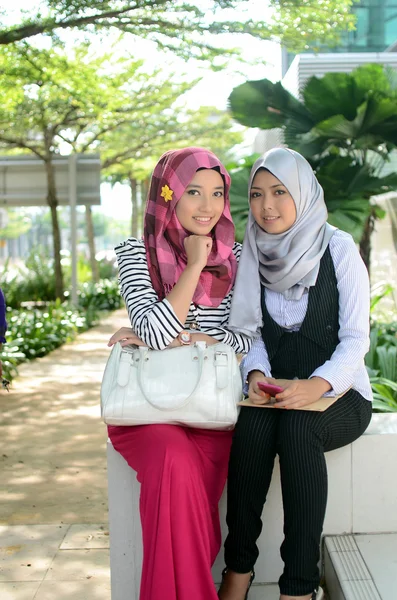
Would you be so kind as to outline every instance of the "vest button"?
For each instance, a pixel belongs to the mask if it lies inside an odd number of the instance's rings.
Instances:
[[[333,329],[334,328],[330,325],[327,325],[326,327],[326,331],[329,333],[331,333]]]

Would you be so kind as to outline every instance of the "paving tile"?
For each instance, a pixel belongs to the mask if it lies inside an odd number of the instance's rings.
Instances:
[[[20,525],[14,526],[0,525],[0,545],[3,545],[4,541],[10,542],[29,541],[29,543],[44,542],[53,546],[58,547],[68,530],[69,525],[65,524],[61,524],[57,525]]]
[[[391,598],[391,590],[397,595],[397,533],[392,534],[360,535],[354,536],[357,544],[374,582],[382,598],[387,599]]]
[[[110,569],[109,562],[109,551],[105,549],[85,549],[83,550],[60,550],[56,555],[45,577],[45,581],[66,581],[70,582],[78,580],[87,580],[93,578],[99,578],[104,579],[109,578]]]
[[[4,582],[0,584],[0,596],[1,600],[34,600],[37,591],[40,585],[40,582]]]
[[[68,525],[36,525],[32,526],[0,526],[0,581],[42,581],[68,529]]]
[[[364,581],[342,581],[341,585],[344,595],[342,600],[390,600],[396,597],[389,594],[381,598],[375,585],[372,580],[366,580]],[[334,600],[333,595],[331,600]]]
[[[61,550],[82,549],[109,549],[109,533],[108,526],[104,524],[94,524],[90,525],[82,524],[71,525],[60,547]]]
[[[91,580],[83,581],[46,581],[42,582],[34,600],[111,600],[111,596],[110,583],[109,579],[102,579],[92,578]],[[19,600],[19,598],[14,599]]]
[[[279,590],[278,585],[267,585],[253,586],[250,591],[249,596],[249,600],[279,600]]]

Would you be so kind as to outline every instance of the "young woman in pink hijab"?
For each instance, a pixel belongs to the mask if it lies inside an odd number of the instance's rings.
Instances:
[[[234,227],[230,213],[229,195],[230,179],[227,171],[214,154],[201,148],[187,148],[163,154],[154,170],[147,202],[144,223],[144,241],[130,239],[116,247],[120,276],[121,291],[127,306],[132,328],[122,328],[111,338],[109,345],[121,340],[123,344],[136,343],[158,350],[202,340],[210,344],[225,342],[240,354],[249,351],[250,336],[229,332],[227,325],[235,278],[241,247],[234,240]],[[140,507],[144,553],[140,600],[217,600],[217,595],[211,574],[211,567],[219,551],[221,540],[218,510],[218,503],[225,484],[232,432],[195,429],[171,425],[109,427],[109,435],[114,447],[137,473],[141,488]]]

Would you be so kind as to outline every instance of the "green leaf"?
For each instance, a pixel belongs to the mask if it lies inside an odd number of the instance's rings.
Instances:
[[[395,407],[389,405],[380,399],[379,399],[374,396],[373,403],[372,402],[373,411],[376,412],[392,413],[397,411],[397,407],[393,408]]]
[[[229,102],[233,117],[243,125],[265,129],[285,126],[294,127],[301,133],[306,132],[312,128],[314,122],[304,105],[285,89],[280,82],[276,83],[265,79],[254,81],[249,81],[235,88],[229,97]]]
[[[344,73],[327,73],[322,77],[313,76],[307,82],[303,90],[303,97],[305,105],[318,123],[335,115],[339,115],[348,120],[352,120],[356,117],[357,111],[357,105],[361,104],[365,97],[365,92],[358,87],[354,77],[350,74]]]
[[[315,0],[303,0],[303,2],[272,0],[265,21],[251,20],[245,17],[248,0],[209,0],[203,4],[180,0],[141,0],[133,2],[121,2],[117,0],[42,0],[39,10],[33,3],[29,10],[24,11],[21,18],[10,22],[14,12],[7,13],[7,21],[0,30],[0,44],[6,45],[35,36],[51,36],[53,40],[59,39],[61,30],[81,30],[91,34],[95,32],[103,36],[110,31],[118,30],[131,38],[145,38],[155,42],[160,50],[170,50],[186,59],[194,57],[213,62],[216,57],[226,57],[233,52],[226,49],[222,39],[217,43],[215,35],[248,34],[257,39],[277,40],[294,52],[305,49],[308,43],[321,39],[325,46],[339,42],[341,32],[353,27],[354,17],[350,10],[352,0],[330,0],[320,6]],[[236,20],[228,20],[236,10]]]

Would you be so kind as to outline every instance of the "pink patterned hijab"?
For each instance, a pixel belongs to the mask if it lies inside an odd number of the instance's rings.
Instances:
[[[160,159],[153,172],[146,207],[144,221],[144,239],[149,271],[153,286],[161,300],[171,291],[187,264],[187,258],[184,246],[184,240],[190,233],[182,227],[176,216],[175,207],[197,170],[203,168],[219,170],[225,183],[225,203],[223,212],[212,232],[213,246],[206,265],[202,272],[193,299],[194,304],[217,307],[227,295],[233,286],[237,269],[237,262],[233,252],[235,231],[230,212],[229,190],[230,186],[230,176],[218,158],[211,152],[201,148],[190,147],[184,149],[166,152]]]

